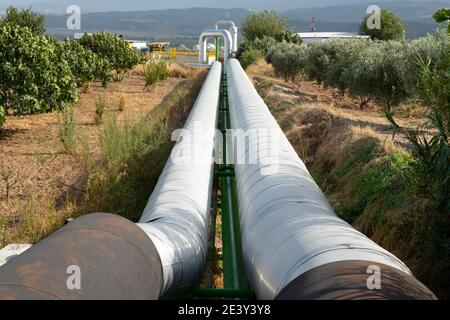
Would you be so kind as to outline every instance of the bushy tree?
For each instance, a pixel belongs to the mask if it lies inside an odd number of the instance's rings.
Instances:
[[[315,80],[320,84],[322,83],[325,77],[326,72],[329,68],[332,62],[331,56],[335,55],[333,49],[327,42],[312,42],[308,47],[305,53],[305,72],[309,78]]]
[[[6,110],[11,109],[17,115],[49,112],[56,109],[62,110],[67,104],[76,102],[78,98],[74,79],[68,64],[58,56],[57,49],[47,37],[33,34],[30,29],[6,23],[0,26],[0,105]]]
[[[361,22],[360,27],[360,32],[361,34],[370,36],[372,40],[399,40],[404,39],[405,35],[406,29],[405,25],[401,18],[396,15],[392,12],[382,7],[381,12],[381,29],[369,29],[367,25],[367,21],[371,14],[366,15]]]
[[[125,41],[116,36],[106,32],[101,32],[91,35],[85,34],[80,40],[80,44],[93,52],[103,59],[107,60],[111,67],[116,73],[117,80],[121,80],[125,72],[131,69],[136,65],[142,62],[143,57],[138,50],[132,47]]]
[[[264,57],[264,53],[262,50],[253,48],[249,48],[249,49],[244,51],[241,55],[239,59],[239,60],[241,64],[242,68],[246,69],[248,66],[255,63],[260,59]]]
[[[76,80],[78,85],[88,89],[90,82],[97,79],[101,81],[103,86],[106,87],[111,78],[111,67],[106,59],[100,57],[88,49],[85,48],[75,40],[70,40],[66,39],[65,41],[56,43],[59,46],[61,58],[67,61]]]
[[[270,61],[273,67],[276,74],[283,77],[286,81],[290,80],[293,82],[303,69],[305,65],[305,52],[306,48],[302,46],[291,43],[282,42],[271,48],[266,56],[266,60]]]
[[[246,51],[251,50],[254,52],[259,51],[263,53],[263,57],[266,54],[269,49],[277,44],[277,40],[273,38],[265,36],[266,37],[260,38],[256,38],[255,40],[251,41],[247,41],[247,40],[241,43],[239,47],[237,52],[236,57],[242,63],[241,59],[243,55]]]
[[[276,11],[272,10],[262,10],[264,11],[252,13],[243,19],[241,26],[242,33],[247,41],[252,41],[258,38],[262,40],[265,36],[276,39],[282,36],[288,30],[287,17],[279,15]]]
[[[365,96],[380,99],[384,102],[386,114],[391,114],[392,108],[414,93],[416,80],[416,65],[415,61],[411,59],[411,45],[404,41],[378,41],[370,44],[366,49],[362,51],[359,57],[350,67],[348,71],[351,76],[349,76],[349,90],[352,95]]]
[[[31,8],[27,9],[18,9],[14,7],[9,7],[6,11],[6,16],[4,20],[5,23],[13,24],[22,27],[28,27],[33,34],[38,35],[42,35],[46,32],[45,21],[45,17],[31,10]]]
[[[329,54],[328,58],[330,63],[328,65],[324,77],[324,81],[327,86],[335,87],[343,92],[348,88],[351,75],[346,72],[354,61],[358,59],[362,51],[370,45],[370,42],[365,40],[353,39],[338,39],[327,41],[325,45],[329,47]]]

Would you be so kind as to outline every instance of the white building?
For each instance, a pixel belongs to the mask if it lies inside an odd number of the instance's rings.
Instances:
[[[345,32],[300,32],[302,33],[297,33],[300,37],[302,39],[303,43],[310,43],[316,41],[325,41],[329,39],[348,39],[353,38],[368,39],[369,37],[370,36],[365,36],[353,33]]]

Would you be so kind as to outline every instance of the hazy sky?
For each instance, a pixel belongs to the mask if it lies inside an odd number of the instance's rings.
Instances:
[[[20,7],[32,7],[41,11],[49,13],[63,13],[68,5],[75,4],[80,6],[83,11],[104,11],[123,10],[121,11],[178,8],[199,7],[234,8],[244,8],[252,10],[258,10],[264,8],[268,8],[282,10],[297,8],[323,6],[344,4],[367,3],[371,2],[374,4],[381,3],[384,1],[364,0],[164,0],[166,1],[158,0],[44,0],[40,1],[36,0],[0,0],[0,12],[3,12],[8,6],[12,5]],[[400,1],[404,2],[408,0],[390,0],[391,1]],[[421,0],[420,2],[431,1],[433,0]],[[448,1],[450,6],[450,0],[437,0],[440,1]],[[408,1],[418,1],[420,0],[410,0]]]

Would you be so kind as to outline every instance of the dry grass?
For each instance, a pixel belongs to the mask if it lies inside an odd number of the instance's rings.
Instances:
[[[190,71],[189,67],[182,63],[179,63],[173,62],[168,65],[168,70],[171,77],[179,78],[183,78],[184,79],[188,77],[190,73]]]
[[[3,215],[0,215],[0,248],[10,243],[34,243],[60,227],[64,222],[68,218],[74,213],[75,204],[70,201],[65,202],[62,206],[56,207],[56,197],[35,198],[31,194],[27,199],[19,200],[9,203],[0,203],[0,209]]]

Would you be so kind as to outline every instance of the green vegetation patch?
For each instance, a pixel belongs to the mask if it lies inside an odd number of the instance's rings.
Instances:
[[[365,208],[376,204],[372,216],[372,225],[375,227],[384,221],[385,215],[388,210],[407,200],[410,194],[410,179],[412,172],[412,161],[408,156],[395,152],[374,160],[369,163],[355,180],[353,184],[355,194],[353,206],[349,209],[351,213],[359,212],[363,213]],[[344,217],[351,219],[356,217]]]

